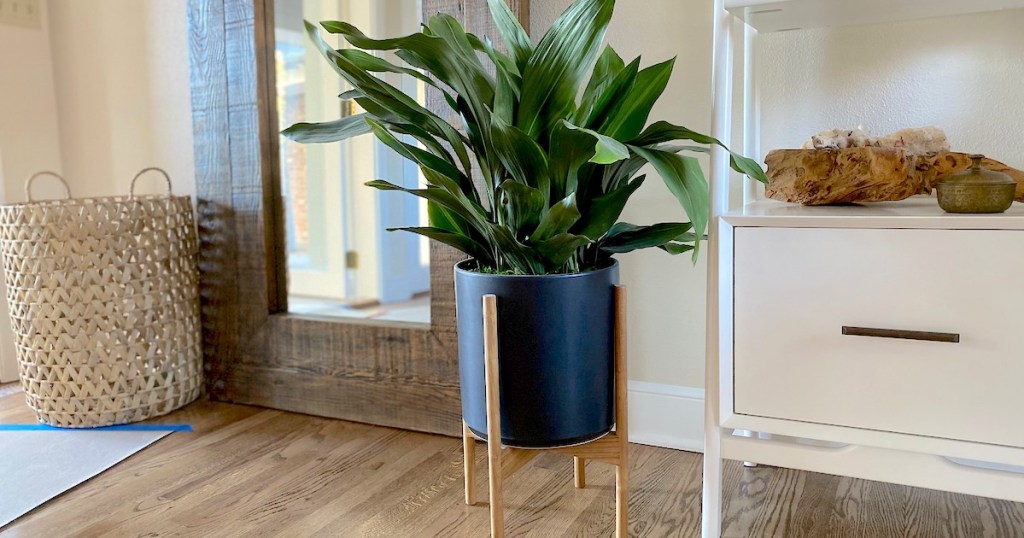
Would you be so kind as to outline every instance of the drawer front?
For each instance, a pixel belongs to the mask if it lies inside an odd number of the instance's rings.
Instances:
[[[734,411],[741,414],[1024,447],[1024,232],[981,230],[838,229],[741,227],[734,230]],[[890,334],[890,330],[939,333],[938,341],[890,337],[897,336],[926,337],[921,334]],[[842,327],[882,329],[882,336],[863,336]]]

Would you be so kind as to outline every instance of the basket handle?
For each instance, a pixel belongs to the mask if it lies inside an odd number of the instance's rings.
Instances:
[[[168,174],[164,169],[157,167],[148,167],[143,169],[135,175],[131,182],[129,193],[131,199],[135,197],[134,191],[136,183],[140,176],[144,175],[145,173],[153,171],[158,172],[164,176],[167,184],[167,195],[173,194],[172,189],[172,183]]]
[[[48,175],[57,178],[63,186],[66,194],[66,199],[70,199],[72,197],[70,187],[64,178],[60,175],[54,172],[48,171],[41,171],[30,176],[25,183],[25,189],[26,197],[29,203],[35,202],[32,196],[32,192],[31,191],[34,180],[38,177]]]

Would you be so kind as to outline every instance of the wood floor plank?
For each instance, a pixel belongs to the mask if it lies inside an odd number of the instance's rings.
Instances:
[[[1013,538],[1024,538],[1024,504],[1018,503],[1008,503],[1003,501],[985,498],[978,498],[981,507],[982,535],[986,537]]]
[[[196,432],[172,434],[0,530],[3,537],[71,536],[304,537],[458,538],[486,536],[489,529],[485,450],[476,450],[478,506],[464,505],[461,440],[250,407],[201,401],[155,421],[192,424]],[[1024,504],[771,467],[745,468],[736,462],[727,462],[724,474],[725,537],[926,538],[1024,538]],[[509,478],[504,486],[507,536],[570,537],[612,537],[614,530],[614,466],[588,462],[586,489],[574,488],[572,457],[542,453]],[[702,456],[696,454],[631,444],[630,536],[647,538],[699,536]],[[0,397],[0,423],[32,422],[34,418],[19,391]]]
[[[761,467],[750,469],[727,465],[727,475],[733,479],[724,482],[725,491],[733,493],[723,498],[723,511],[722,534],[723,538],[746,538],[749,534],[751,528],[762,518],[768,509],[770,486],[775,475],[772,469],[765,467]]]
[[[699,533],[700,525],[699,517],[702,485],[701,474],[702,461],[700,457],[687,458],[681,461],[671,453],[647,447],[634,450],[636,460],[631,481],[633,487],[630,499],[631,520],[630,525],[630,535],[640,537],[669,536],[693,536]]]
[[[906,537],[909,528],[908,515],[906,509],[906,489],[899,485],[880,482],[864,482],[863,495],[863,511],[858,520],[863,526],[865,536],[882,536],[898,538]]]
[[[861,515],[864,511],[862,506],[864,489],[866,481],[856,479],[848,477],[838,477],[836,491],[829,519],[822,534],[823,538],[870,538],[864,533]]]
[[[833,519],[834,509],[838,495],[840,476],[812,473],[800,473],[796,471],[790,471],[804,476],[803,483],[799,491],[795,492],[792,503],[794,507],[784,530],[784,536],[798,538],[821,538],[822,529],[827,529]]]

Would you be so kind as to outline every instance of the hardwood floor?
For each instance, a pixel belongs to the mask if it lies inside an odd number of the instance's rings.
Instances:
[[[4,537],[181,536],[478,537],[487,536],[488,526],[483,450],[477,450],[481,503],[473,508],[463,505],[461,440],[249,407],[201,401],[160,420],[194,425],[195,433],[173,433],[118,465],[1,529]],[[1024,504],[775,468],[747,469],[737,464],[727,466],[725,537],[1024,537]],[[614,520],[613,467],[588,463],[587,490],[573,489],[571,457],[540,456],[506,482],[506,523],[509,536],[578,537],[611,537]],[[695,537],[699,535],[701,455],[631,444],[630,536],[644,537]],[[0,397],[0,424],[34,421],[18,391]]]

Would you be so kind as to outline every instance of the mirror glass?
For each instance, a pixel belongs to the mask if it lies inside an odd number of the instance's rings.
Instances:
[[[429,324],[429,245],[426,239],[406,232],[388,232],[386,228],[427,225],[426,206],[421,200],[399,193],[382,193],[363,184],[377,178],[412,188],[424,184],[418,169],[369,135],[342,142],[326,144],[300,144],[280,138],[281,188],[286,224],[288,287],[288,311],[294,314]],[[349,88],[314,47],[303,29],[303,21],[345,20],[372,37],[389,37],[417,32],[421,21],[419,0],[275,0],[275,52],[278,120],[282,129],[298,122],[318,122],[334,120],[361,112],[356,103],[338,97]],[[410,76],[388,73],[380,77],[424,103],[423,83]],[[339,37],[323,34],[336,48],[347,46]]]

